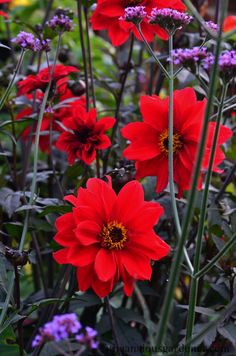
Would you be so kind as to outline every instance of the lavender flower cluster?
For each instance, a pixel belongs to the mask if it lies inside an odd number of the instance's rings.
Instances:
[[[134,7],[129,7],[125,8],[125,14],[120,19],[128,22],[132,22],[136,24],[140,23],[147,15],[147,13],[145,10],[145,6],[136,6]]]
[[[168,62],[172,60],[175,65],[181,65],[188,68],[190,67],[191,68],[195,67],[196,64],[200,64],[203,59],[207,58],[208,54],[207,53],[207,48],[205,47],[199,48],[201,47],[194,47],[191,49],[186,48],[184,49],[176,49],[171,52],[172,55],[171,58],[168,58]]]
[[[207,27],[209,29],[214,32],[218,32],[219,28],[219,26],[215,23],[211,21],[206,21],[205,24]]]
[[[74,27],[74,24],[70,17],[62,13],[60,13],[56,15],[50,20],[46,23],[52,30],[55,30],[59,32],[60,33],[68,31],[68,32],[73,31]]]
[[[91,349],[95,349],[98,347],[98,343],[95,339],[97,335],[97,331],[87,326],[83,332],[82,330],[82,326],[77,317],[73,312],[69,314],[59,315],[54,317],[52,321],[47,323],[39,329],[39,333],[34,339],[32,343],[32,347],[36,347],[46,342],[51,341],[59,342],[60,341],[69,339],[70,337],[74,337],[79,343],[86,346]]]
[[[18,35],[14,38],[11,41],[22,48],[22,49],[27,50],[27,49],[31,50],[35,52],[44,50],[47,52],[51,51],[50,50],[50,39],[43,39],[35,38],[35,36],[31,33],[26,32],[24,31],[20,31]]]
[[[218,63],[219,65],[219,69],[221,77],[227,81],[229,81],[236,76],[236,50],[226,50],[221,53],[219,57]],[[203,60],[203,66],[206,70],[210,70],[215,60],[213,53],[209,53],[207,57]]]
[[[175,10],[168,8],[160,9],[154,8],[154,10],[153,8],[149,17],[149,22],[152,24],[158,24],[169,32],[172,32],[183,27],[184,26],[188,25],[193,19],[194,18],[185,13]]]

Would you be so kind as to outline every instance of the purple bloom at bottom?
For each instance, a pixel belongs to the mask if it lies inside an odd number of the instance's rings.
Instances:
[[[145,10],[145,6],[137,6],[133,7],[129,7],[125,8],[125,12],[124,16],[120,17],[120,20],[124,20],[130,22],[132,22],[136,24],[140,22],[147,16],[147,12]]]
[[[77,318],[76,314],[72,313],[71,314],[67,314],[55,316],[51,322],[46,323],[43,327],[39,329],[39,333],[35,338],[32,343],[32,347],[34,347],[48,341],[54,341],[58,342],[67,339],[73,335],[74,335],[80,331],[82,327],[80,323]]]
[[[98,346],[98,341],[96,341],[97,331],[93,329],[92,328],[87,326],[85,329],[85,332],[76,336],[76,340],[80,343],[87,346],[91,349],[96,349]]]

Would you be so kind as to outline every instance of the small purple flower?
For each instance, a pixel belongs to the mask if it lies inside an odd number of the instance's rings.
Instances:
[[[49,50],[50,52],[50,41],[49,39],[43,40],[40,39],[35,37],[32,33],[24,32],[26,31],[21,31],[16,37],[12,39],[12,42],[16,44],[22,48],[22,49],[27,50],[27,49],[31,50],[35,52],[44,50],[48,52]]]
[[[80,334],[76,336],[76,340],[80,343],[85,345],[91,349],[97,349],[99,343],[96,341],[97,331],[93,329],[92,328],[87,326],[85,329],[85,332]]]
[[[201,47],[194,47],[191,49],[186,48],[184,49],[176,49],[172,51],[172,59],[174,64],[177,65],[181,65],[188,68],[195,68],[195,65],[199,65],[201,61],[207,57],[207,48],[205,47],[199,48]],[[168,57],[168,61],[172,60]]]
[[[205,24],[207,27],[209,29],[214,32],[218,32],[219,28],[219,26],[215,23],[211,21],[206,21]]]
[[[220,54],[218,62],[219,66],[219,70],[221,78],[227,82],[234,78],[236,74],[236,51],[234,50],[228,50],[224,51]],[[207,57],[203,60],[203,66],[205,69],[209,71],[214,63],[215,59],[213,54],[209,53]]]
[[[59,32],[60,33],[67,31],[69,32],[74,30],[74,24],[70,17],[62,13],[58,13],[60,14],[53,16],[53,18],[47,22],[47,25],[53,30],[55,30]]]
[[[43,343],[48,341],[52,341],[59,342],[59,341],[67,339],[73,335],[77,334],[81,329],[82,327],[75,314],[71,313],[72,314],[67,314],[55,316],[51,322],[46,323],[43,327],[39,329],[39,333],[35,338],[32,343],[32,347],[35,347]]]
[[[145,10],[145,6],[135,6],[133,7],[129,7],[125,8],[125,12],[124,16],[120,17],[120,20],[124,20],[128,22],[133,22],[131,23],[137,24],[141,22],[147,15],[147,13]]]
[[[153,8],[149,17],[149,20],[150,24],[157,24],[162,27],[167,31],[171,33],[175,32],[176,30],[181,28],[187,25],[194,19],[186,13],[175,10],[168,8],[161,9]]]
[[[26,32],[24,31],[20,31],[18,35],[14,38],[11,41],[19,46],[23,49],[25,50],[29,49],[33,51],[38,51],[38,39],[35,39],[35,36],[31,33]]]

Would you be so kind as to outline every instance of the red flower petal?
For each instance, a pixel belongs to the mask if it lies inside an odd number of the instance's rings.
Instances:
[[[94,267],[99,279],[103,281],[107,281],[113,278],[116,272],[116,264],[113,252],[105,249],[101,248],[99,252],[97,253]]]

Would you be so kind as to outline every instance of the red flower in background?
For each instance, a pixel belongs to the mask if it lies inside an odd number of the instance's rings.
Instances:
[[[50,137],[49,132],[51,127],[52,131],[52,144],[54,144],[56,140],[55,132],[62,133],[64,130],[61,124],[64,119],[72,115],[72,109],[73,105],[81,106],[85,108],[86,102],[84,96],[74,96],[70,89],[68,87],[68,78],[64,78],[59,80],[53,97],[51,98],[52,112],[46,113],[43,118],[41,128],[42,135],[40,135],[39,145],[40,149],[44,152],[50,152]],[[34,99],[32,94],[28,94],[24,96],[28,103],[28,107],[20,111],[16,118],[18,120],[32,116],[33,112],[32,108]],[[26,127],[22,134],[22,138],[25,140],[28,139],[30,134],[35,133],[36,127],[35,123],[32,128],[31,126]],[[37,108],[36,113],[40,108],[44,95],[42,91],[37,91],[36,96],[37,99],[35,104]],[[55,100],[56,106],[52,105]]]
[[[226,32],[230,31],[234,29],[236,29],[236,16],[229,16],[225,18],[223,25],[223,31]]]
[[[60,264],[71,264],[77,267],[77,275],[79,290],[84,291],[91,287],[100,298],[108,295],[119,280],[123,281],[125,295],[131,295],[133,288],[134,280],[149,280],[152,272],[150,261],[161,259],[169,253],[170,247],[155,234],[153,229],[164,209],[157,203],[145,202],[142,186],[138,181],[132,181],[125,185],[117,196],[109,181],[108,183],[96,178],[92,178],[87,181],[87,189],[79,188],[77,198],[73,196],[68,196],[64,198],[74,205],[73,211],[58,218],[56,222],[57,233],[54,240],[65,248],[54,253],[55,260]]]
[[[159,193],[165,189],[168,183],[168,124],[169,98],[162,100],[157,96],[142,96],[140,109],[143,116],[144,122],[130,123],[122,129],[122,135],[132,143],[125,149],[123,153],[126,158],[136,161],[136,167],[137,171],[136,176],[137,179],[149,176],[157,176],[157,182],[156,191]],[[195,93],[191,87],[181,90],[174,91],[174,135],[173,139],[174,161],[174,180],[178,187],[179,196],[181,196],[183,191],[190,188],[192,173],[197,151],[205,111],[206,101],[197,101]],[[220,172],[217,167],[225,158],[220,146],[231,137],[232,131],[221,124],[218,142],[216,150],[213,171]],[[209,126],[209,133],[202,168],[207,169],[215,123],[210,121]],[[202,184],[200,178],[198,188],[201,189]]]
[[[113,45],[118,46],[127,41],[131,32],[135,35],[136,38],[140,39],[139,34],[134,24],[120,19],[120,17],[124,16],[125,8],[133,6],[146,6],[145,10],[149,15],[153,8],[171,8],[180,11],[184,11],[186,8],[181,0],[111,0],[98,0],[96,9],[91,19],[92,27],[95,30],[108,30],[108,35]],[[144,19],[141,24],[142,31],[147,41],[149,42],[153,40],[155,34],[159,37],[166,40],[168,37],[165,31],[159,25],[150,25],[146,19]]]
[[[88,164],[92,163],[96,156],[96,150],[100,150],[108,148],[111,144],[110,139],[105,134],[106,131],[113,127],[116,119],[109,117],[102,118],[98,121],[96,121],[97,114],[96,109],[93,109],[88,112],[83,108],[75,103],[74,102],[71,116],[67,118],[63,121],[63,125],[69,130],[63,132],[60,136],[56,144],[56,147],[68,153],[68,160],[70,164],[74,163],[77,158]]]
[[[49,82],[50,78],[50,73],[48,69],[49,68],[45,68],[41,70],[40,70],[38,74],[34,75],[29,75],[24,79],[20,81],[17,83],[18,89],[18,95],[24,95],[33,91],[34,90],[39,89],[43,91],[45,90]],[[79,72],[78,68],[72,66],[56,65],[54,70],[53,79],[54,83],[57,83],[57,86],[61,85],[65,82],[60,82],[60,79],[67,77],[70,74],[75,72]],[[49,69],[52,69],[51,65]]]
[[[9,16],[8,14],[3,11],[0,10],[0,16],[2,16],[6,18],[10,17]],[[8,3],[12,0],[0,0],[0,4],[3,4]]]

